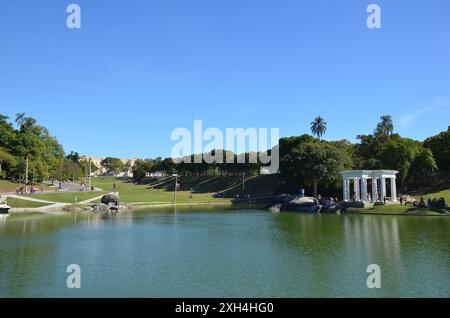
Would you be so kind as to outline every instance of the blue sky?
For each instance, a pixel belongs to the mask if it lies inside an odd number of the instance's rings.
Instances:
[[[16,113],[25,112],[49,128],[68,151],[75,150],[83,154],[102,156],[137,157],[169,156],[175,142],[170,140],[172,129],[179,127],[193,128],[194,119],[201,119],[205,127],[280,128],[281,137],[310,133],[309,124],[319,114],[329,123],[325,139],[347,139],[354,141],[357,134],[371,133],[382,114],[393,115],[396,133],[420,140],[447,129],[450,116],[450,2],[446,0],[409,1],[279,0],[232,0],[64,1],[60,0],[22,1],[0,1],[0,112],[14,118]],[[382,29],[371,30],[366,27],[366,6],[377,2],[382,8]],[[81,8],[81,30],[71,30],[66,27],[66,6],[76,2]]]

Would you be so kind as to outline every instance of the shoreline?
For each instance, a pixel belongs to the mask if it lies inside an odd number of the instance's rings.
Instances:
[[[132,208],[121,209],[121,212],[136,211],[153,208],[159,208],[199,206],[227,207],[228,208],[233,207],[233,203],[217,202],[192,202],[188,203],[178,203],[150,204],[136,205]],[[404,212],[370,211],[361,209],[360,211],[354,209],[339,213],[342,214],[365,215],[410,216],[420,216],[449,217],[450,213],[440,213],[436,211],[409,211]],[[8,214],[35,213],[54,215],[60,215],[78,213],[82,211],[66,211],[62,208],[70,206],[74,204],[66,203],[60,203],[57,208],[54,205],[34,208],[11,208]],[[316,213],[298,212],[296,213],[319,214],[334,214],[332,213]],[[85,212],[93,212],[88,209],[91,205],[85,205]],[[266,210],[263,207],[252,207],[264,210]]]
[[[341,213],[343,214],[350,214],[371,215],[385,215],[390,216],[388,215],[395,216],[422,216],[445,217],[449,217],[450,213],[446,214],[443,213],[441,214],[437,212],[429,212],[405,213],[401,213],[393,212],[395,213],[385,212],[380,212],[360,211],[352,211],[348,212]]]
[[[63,208],[72,206],[74,204],[68,203],[61,203],[59,207],[50,206],[46,206],[34,208],[11,208],[8,214],[23,213],[41,213],[53,215],[61,215],[65,214],[78,213],[73,211],[64,211]],[[132,208],[126,208],[119,211],[132,211],[151,208],[169,207],[186,206],[222,206],[231,207],[232,205],[231,203],[211,202],[193,202],[189,203],[179,203],[175,204],[171,203],[157,204],[150,204],[136,205]],[[85,212],[93,212],[95,211],[89,211],[90,205],[85,205]]]

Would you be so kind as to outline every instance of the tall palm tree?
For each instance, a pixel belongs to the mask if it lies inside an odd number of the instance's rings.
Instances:
[[[317,116],[311,124],[311,130],[313,134],[314,135],[315,135],[320,139],[323,134],[325,134],[327,127],[326,128],[326,123],[322,117],[318,116]]]
[[[26,120],[25,113],[18,113],[17,112],[15,121],[19,128],[21,129],[24,124]]]
[[[381,121],[377,126],[377,129],[379,126],[380,131],[386,136],[392,135],[394,127],[391,115],[384,115],[380,117]]]

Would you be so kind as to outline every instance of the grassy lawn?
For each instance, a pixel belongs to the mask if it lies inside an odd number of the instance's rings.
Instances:
[[[353,213],[382,214],[387,214],[398,215],[402,214],[409,215],[450,215],[450,213],[444,209],[431,209],[419,207],[415,207],[410,205],[406,206],[394,205],[388,205],[384,206],[379,206],[368,208],[348,208],[347,212]]]
[[[94,192],[65,192],[45,193],[26,194],[25,196],[38,199],[62,203],[75,203],[75,196],[77,196],[77,201],[79,202],[93,198],[99,196],[107,192],[93,191]]]
[[[425,202],[427,201],[428,197],[432,199],[434,198],[438,199],[442,197],[444,197],[445,200],[447,204],[450,204],[450,189],[447,189],[439,192],[427,194],[423,194],[422,196],[424,197]],[[420,199],[420,195],[414,197],[419,200]]]
[[[13,192],[16,190],[17,184],[17,183],[12,182],[8,180],[0,180],[0,192]]]
[[[0,180],[0,193],[3,192],[14,192],[16,191],[16,187],[20,184],[19,183],[8,180]],[[45,184],[44,189],[47,190],[53,189],[51,186],[47,185],[46,186]],[[38,183],[40,184],[36,184],[37,189],[41,189],[42,184]],[[28,188],[29,190],[31,186],[29,184]]]
[[[36,208],[45,206],[50,205],[46,203],[36,202],[26,200],[22,200],[14,198],[8,198],[7,201],[8,205],[12,207],[13,208]]]
[[[140,204],[164,204],[173,202],[173,192],[160,189],[147,189],[147,186],[143,185],[136,185],[132,183],[116,180],[116,191],[119,192],[121,201],[125,203]],[[220,198],[213,198],[213,193],[205,193],[193,194],[193,199],[189,199],[190,191],[177,191],[177,203],[223,203],[225,204],[230,203],[230,199]],[[95,178],[91,180],[94,186],[102,189],[108,192],[112,192],[113,188],[114,178],[110,177],[103,178]]]

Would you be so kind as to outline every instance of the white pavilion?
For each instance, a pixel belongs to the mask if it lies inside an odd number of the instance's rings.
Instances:
[[[347,171],[341,172],[343,179],[343,197],[344,201],[375,202],[383,202],[386,197],[386,201],[397,202],[396,181],[396,174],[399,172],[395,170],[356,170],[354,171]],[[387,195],[386,186],[386,179],[390,179],[390,196]],[[371,192],[368,192],[368,180],[370,180]]]

